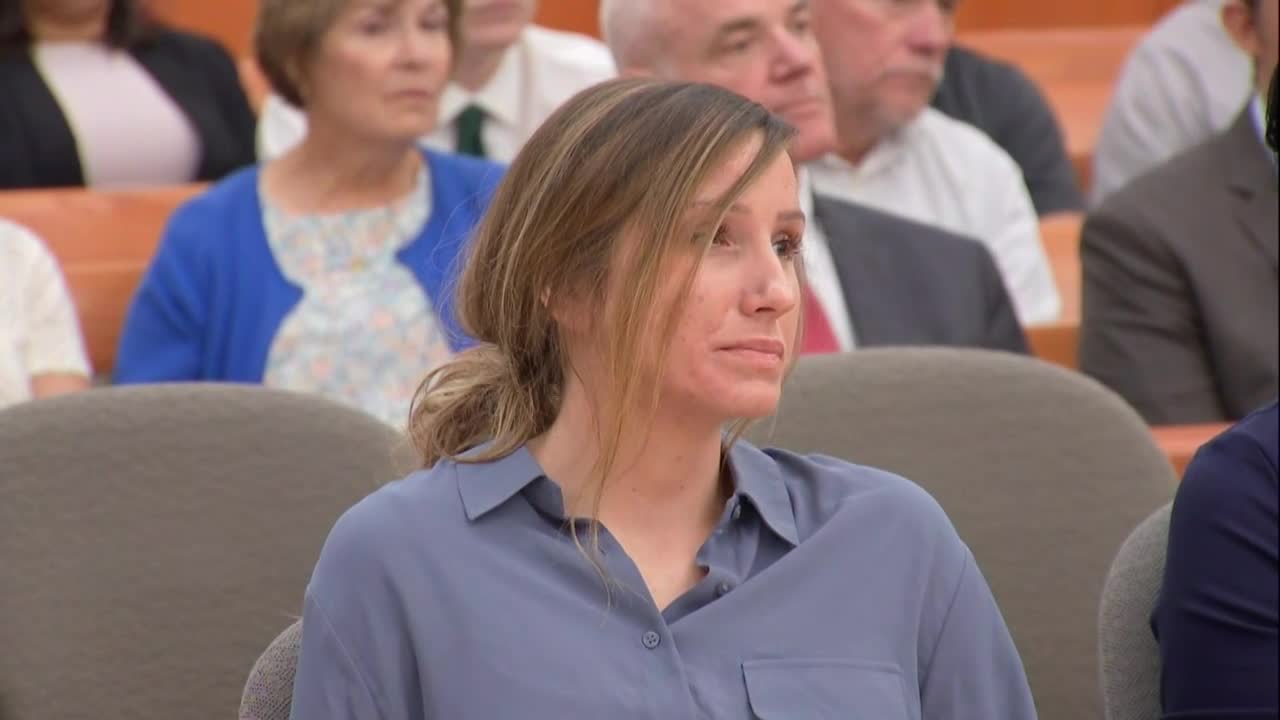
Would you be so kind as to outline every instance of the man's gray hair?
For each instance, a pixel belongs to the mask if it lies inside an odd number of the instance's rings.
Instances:
[[[619,71],[636,70],[656,71],[661,64],[661,41],[665,33],[667,0],[601,0],[599,12],[601,34],[612,55]]]

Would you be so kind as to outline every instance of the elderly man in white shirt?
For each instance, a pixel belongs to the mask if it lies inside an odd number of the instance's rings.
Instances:
[[[1026,352],[1026,341],[990,252],[976,240],[864,206],[814,195],[803,167],[799,173],[799,203],[806,217],[803,246],[806,292],[802,353],[832,352],[887,345],[949,345]],[[829,92],[812,30],[810,0],[718,0],[706,3],[683,0],[603,0],[600,11],[603,34],[621,73],[719,85],[758,102],[793,125],[797,132],[789,151],[797,166],[828,153],[835,143]]]
[[[1222,23],[1223,0],[1187,0],[1159,21],[1143,38],[1129,56],[1117,82],[1106,113],[1093,160],[1090,202],[1095,205],[1140,175],[1229,127],[1251,94],[1249,58],[1233,41]]]
[[[979,239],[990,248],[1012,297],[1020,320],[1029,326],[1057,320],[1062,305],[1040,237],[1037,217],[1016,162],[981,131],[927,107],[937,87],[953,33],[954,0],[812,0],[813,26],[823,54],[836,112],[837,152],[808,165],[816,192],[865,204]]]
[[[437,128],[423,138],[423,144],[436,149],[486,157],[499,162],[509,162],[532,133],[563,102],[581,90],[616,75],[612,58],[603,44],[587,36],[547,29],[532,24],[538,1],[532,0],[464,0],[463,43],[451,82],[441,98]],[[279,155],[299,141],[306,132],[306,115],[274,94],[267,97],[261,112],[258,133],[259,158],[265,160]]]

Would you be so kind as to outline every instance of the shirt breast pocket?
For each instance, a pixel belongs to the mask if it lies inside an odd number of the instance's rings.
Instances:
[[[901,671],[891,663],[834,659],[796,659],[751,660],[743,663],[743,671],[753,717],[759,720],[910,720]]]

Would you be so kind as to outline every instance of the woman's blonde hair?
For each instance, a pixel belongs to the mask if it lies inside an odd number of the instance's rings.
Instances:
[[[305,103],[301,89],[302,80],[301,73],[316,52],[324,35],[331,29],[341,11],[352,0],[260,0],[253,33],[253,43],[256,62],[275,92],[296,107],[304,107]],[[463,11],[463,0],[441,0],[448,13],[448,35],[455,59],[461,48],[461,19]]]
[[[458,285],[456,308],[462,328],[479,343],[428,374],[414,400],[409,430],[424,467],[446,458],[471,463],[501,458],[548,430],[558,414],[569,366],[563,333],[552,314],[560,298],[593,310],[595,327],[604,328],[602,386],[610,390],[596,414],[601,460],[595,476],[603,485],[616,455],[628,418],[654,370],[659,373],[692,279],[690,271],[676,305],[656,301],[671,259],[681,254],[701,256],[729,205],[786,149],[794,130],[759,105],[720,87],[623,78],[582,91],[556,111],[528,141],[505,175],[474,238]],[[697,228],[689,228],[687,214],[704,179],[753,138],[760,144],[751,163]],[[621,302],[605,303],[605,289],[612,283],[626,290]],[[630,252],[618,252],[625,236]]]

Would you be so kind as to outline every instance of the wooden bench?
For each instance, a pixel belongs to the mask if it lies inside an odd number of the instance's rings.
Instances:
[[[1173,466],[1178,477],[1182,478],[1188,464],[1200,447],[1230,427],[1231,423],[1210,423],[1206,424],[1163,426],[1152,427],[1152,433],[1156,442],[1164,451]]]
[[[154,252],[170,215],[182,203],[206,189],[203,183],[179,186],[120,191],[97,191],[82,189],[41,190],[0,192],[0,216],[26,226],[42,238],[61,265],[75,304],[93,368],[97,374],[109,374],[113,368],[116,349],[130,301]]]
[[[1081,299],[1081,275],[1079,255],[1079,239],[1083,216],[1076,214],[1057,216],[1040,224],[1041,238],[1062,302],[1063,309],[1058,322],[1027,328],[1027,334],[1032,353],[1038,358],[1073,370],[1078,368],[1078,347]]]

